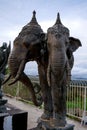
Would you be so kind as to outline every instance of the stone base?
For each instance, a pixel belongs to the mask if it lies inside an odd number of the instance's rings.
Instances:
[[[68,124],[64,127],[56,127],[58,128],[50,126],[49,124],[43,121],[41,122],[40,122],[36,128],[29,129],[32,130],[74,130],[74,125],[70,124]]]
[[[0,99],[0,113],[6,113],[7,112],[5,104],[7,103],[7,100],[5,99]]]
[[[27,130],[27,119],[28,113],[17,108],[16,108],[9,104],[6,105],[7,111],[6,113],[0,113],[0,130]]]

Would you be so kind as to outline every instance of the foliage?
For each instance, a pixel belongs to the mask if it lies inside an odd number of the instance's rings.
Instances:
[[[84,101],[83,103],[81,98],[78,98],[78,102],[80,103],[77,103],[77,98],[76,98],[72,101],[67,101],[67,106],[70,110],[70,108],[74,109],[72,108],[78,108],[82,109],[82,102],[84,105]],[[87,97],[86,99],[86,111],[87,109]]]
[[[11,80],[7,82],[3,87],[3,92],[6,94],[8,94],[15,97],[19,97],[24,100],[31,101],[31,93],[29,91],[28,87],[27,87],[20,82],[19,81],[14,84],[10,86],[7,85],[11,82],[13,81]],[[31,79],[33,82],[33,84],[37,98],[39,101],[40,99],[40,94],[36,94],[39,92],[40,92],[40,84],[39,86],[38,82],[39,84],[38,79],[37,77],[35,81],[32,76]]]
[[[18,82],[10,86],[8,86],[9,82],[7,83],[3,86],[3,90],[5,94],[8,94],[15,97],[20,97],[26,100],[30,100],[31,98],[30,99],[30,94],[28,88],[27,88],[22,84]],[[10,80],[10,82],[11,82],[11,81]]]
[[[5,72],[6,75],[10,74],[9,73],[9,69],[7,65]]]

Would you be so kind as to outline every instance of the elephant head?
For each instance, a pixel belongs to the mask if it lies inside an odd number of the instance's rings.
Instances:
[[[8,64],[10,72],[10,75],[6,81],[7,83],[7,80],[11,77],[15,78],[13,82],[8,85],[11,85],[15,83],[15,82],[19,80],[20,81],[28,87],[32,95],[31,94],[32,98],[32,99],[34,103],[36,106],[40,105],[36,100],[35,92],[34,91],[33,86],[28,76],[23,72],[25,67],[25,64],[30,61],[35,61],[33,60],[37,61],[41,58],[42,52],[41,54],[44,45],[43,45],[44,40],[44,36],[45,36],[42,29],[41,28],[39,24],[38,24],[35,16],[36,12],[34,10],[33,12],[33,16],[31,20],[27,25],[23,27],[21,31],[14,41],[14,43],[13,48],[8,60]]]
[[[59,12],[57,18],[55,25],[54,23],[54,26],[49,28],[47,34],[47,42],[49,57],[48,73],[47,75],[49,84],[51,81],[50,76],[50,72],[52,72],[56,77],[57,75],[58,80],[62,79],[64,75],[65,70],[67,70],[67,74],[69,71],[69,66],[67,57],[66,52],[67,49],[69,45],[69,32],[68,28],[67,28],[64,26],[63,25],[61,22],[59,14]]]
[[[65,68],[67,72],[67,79],[71,74],[71,69],[73,68],[74,62],[74,57],[73,52],[75,52],[81,45],[82,47],[80,40],[76,38],[72,37],[69,36],[69,32],[68,28],[64,27],[64,26],[61,22],[59,14],[59,12],[57,18],[56,22],[53,27],[49,28],[47,34],[47,43],[49,55],[51,54],[51,58],[51,59],[49,58],[49,64],[50,62],[52,65],[52,61],[50,61],[51,60],[55,60],[53,61],[53,65],[55,61],[56,63],[55,65],[59,65],[57,66],[62,67],[63,64],[64,66],[63,65],[62,71],[64,68],[65,65]],[[48,79],[48,83],[51,84],[49,83],[50,81],[49,77],[51,76],[48,76],[50,72],[50,67],[48,64],[48,73],[47,75]],[[57,64],[56,60],[57,62],[58,60],[58,64]],[[59,73],[61,73],[60,70]],[[50,53],[54,53],[52,54]],[[60,60],[61,58],[61,62]],[[56,69],[56,66],[55,67]]]

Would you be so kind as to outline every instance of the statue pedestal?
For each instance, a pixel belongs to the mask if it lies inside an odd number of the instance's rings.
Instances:
[[[74,125],[70,124],[68,124],[64,127],[55,127],[54,125],[54,128],[51,124],[50,126],[49,123],[45,121],[41,121],[41,122],[37,124],[39,125],[35,128],[29,129],[32,130],[74,130]]]
[[[16,108],[9,104],[6,105],[7,111],[6,113],[0,113],[0,130],[27,130],[27,119],[28,113],[17,108]]]
[[[0,113],[4,113],[7,112],[5,104],[7,103],[7,100],[5,99],[0,99]]]
[[[0,113],[6,113],[7,112],[6,107],[6,105],[5,105],[7,102],[7,100],[2,98],[3,97],[3,93],[0,87]]]

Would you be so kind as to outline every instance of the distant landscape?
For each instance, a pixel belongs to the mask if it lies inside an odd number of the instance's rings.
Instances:
[[[72,81],[73,79],[76,80],[87,80],[87,69],[83,67],[84,68],[76,67],[76,64],[72,71]],[[25,70],[24,70],[27,75],[36,76],[38,76],[38,70],[36,62],[30,62],[30,63],[26,65]]]

